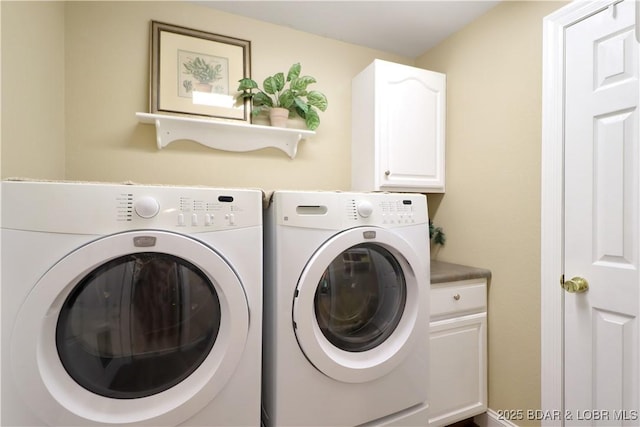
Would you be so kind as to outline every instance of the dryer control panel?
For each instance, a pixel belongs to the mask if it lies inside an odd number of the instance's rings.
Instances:
[[[426,196],[419,194],[397,193],[312,192],[298,192],[278,191],[273,194],[273,201],[278,223],[282,225],[323,229],[333,229],[337,230],[362,225],[369,225],[392,228],[428,223],[428,216]]]
[[[9,228],[36,231],[87,234],[107,234],[136,229],[157,229],[188,233],[206,232],[236,228],[258,226],[262,224],[262,192],[258,190],[242,189],[221,189],[205,187],[154,186],[89,183],[22,181],[6,181],[2,183],[3,211],[3,228]],[[10,205],[11,209],[3,209]]]

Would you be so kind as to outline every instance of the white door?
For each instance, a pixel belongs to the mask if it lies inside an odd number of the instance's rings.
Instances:
[[[640,161],[638,117],[638,43],[634,35],[635,7],[633,0],[625,0],[586,18],[569,27],[566,32],[565,179],[565,215],[564,266],[565,284],[564,305],[565,317],[564,392],[566,425],[639,425],[638,387],[640,383],[638,343],[639,285],[639,165]]]

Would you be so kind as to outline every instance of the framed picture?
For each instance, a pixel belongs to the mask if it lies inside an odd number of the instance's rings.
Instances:
[[[151,65],[150,112],[203,116],[229,120],[250,121],[250,104],[248,100],[236,99],[238,82],[241,78],[250,77],[250,41],[205,32],[159,22],[151,21]]]

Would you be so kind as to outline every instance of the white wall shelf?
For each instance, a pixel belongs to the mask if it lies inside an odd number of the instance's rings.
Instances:
[[[316,135],[314,131],[307,130],[275,127],[222,121],[200,118],[195,118],[138,112],[136,115],[141,123],[150,124],[155,124],[158,149],[162,149],[172,142],[178,140],[190,140],[215,149],[240,152],[252,151],[268,147],[272,147],[282,150],[292,159],[296,156],[298,144],[301,140]]]

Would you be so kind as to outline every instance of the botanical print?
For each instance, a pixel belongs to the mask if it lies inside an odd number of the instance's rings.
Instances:
[[[150,109],[152,113],[182,114],[250,122],[250,108],[249,100],[245,100],[241,105],[235,99],[234,83],[250,75],[250,41],[200,31],[159,22],[152,21]]]
[[[214,56],[201,53],[187,51],[178,49],[178,96],[187,98],[191,98],[194,92],[211,93],[229,95],[229,62],[228,58]]]

